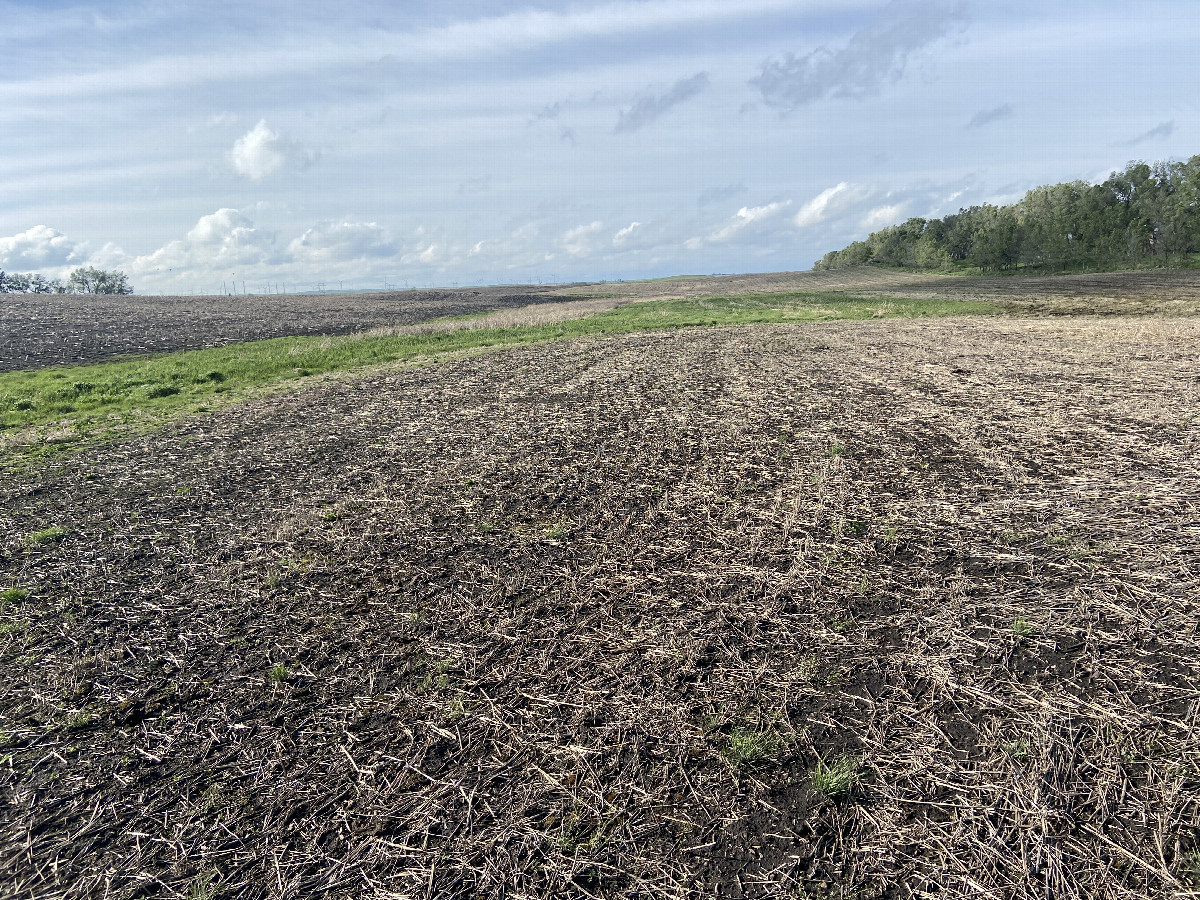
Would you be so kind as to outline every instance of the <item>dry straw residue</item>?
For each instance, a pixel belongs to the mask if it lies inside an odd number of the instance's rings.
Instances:
[[[638,897],[929,897],[1102,900],[1195,896],[1200,887],[1200,636],[1197,631],[1200,425],[1196,422],[1200,320],[977,319],[682,331],[540,346],[342,383],[227,410],[146,441],[0,482],[2,583],[29,591],[0,611],[1,878],[11,896]],[[70,522],[69,539],[32,545],[23,537],[53,522]]]

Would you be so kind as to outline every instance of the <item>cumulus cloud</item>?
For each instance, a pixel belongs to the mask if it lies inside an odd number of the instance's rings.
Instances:
[[[829,214],[849,200],[853,192],[850,185],[844,181],[823,191],[802,206],[793,219],[795,225],[802,228],[817,224],[825,219]]]
[[[268,127],[265,118],[244,135],[236,140],[228,158],[237,173],[256,181],[275,173],[290,163],[304,169],[316,161],[316,154],[304,148],[299,142],[285,138]]]
[[[373,222],[342,222],[338,223],[322,222],[307,230],[288,244],[288,254],[297,261],[320,262],[332,262],[371,258],[381,258],[395,255],[398,251],[397,245],[389,239],[385,229]]]
[[[595,250],[594,239],[603,229],[603,222],[595,221],[587,225],[583,225],[569,230],[562,236],[562,245],[566,252],[573,256],[579,257],[591,254]]]
[[[646,96],[635,102],[633,106],[620,112],[614,133],[626,133],[635,131],[653,122],[672,108],[698,95],[708,87],[710,82],[708,75],[704,72],[700,72],[688,78],[680,80],[666,94]]]
[[[995,122],[1012,118],[1015,113],[1015,108],[1010,102],[993,108],[978,112],[971,118],[966,127],[970,129],[976,129]]]
[[[138,257],[131,263],[135,272],[148,272],[167,269],[184,269],[203,272],[224,270],[234,265],[244,267],[279,261],[275,248],[276,237],[274,233],[256,227],[253,221],[236,209],[223,208],[201,217],[183,240],[173,241],[151,254]]]
[[[827,97],[860,98],[876,93],[883,85],[900,79],[911,56],[941,38],[966,21],[964,3],[947,0],[892,0],[871,24],[855,33],[844,47],[832,50],[824,46],[802,56],[787,54],[781,60],[768,60],[751,84],[759,89],[765,102],[772,107],[790,111]]]
[[[87,256],[87,245],[73,241],[64,234],[45,225],[36,225],[21,233],[7,237],[0,237],[0,267],[14,271],[19,270],[62,267],[82,262]]]

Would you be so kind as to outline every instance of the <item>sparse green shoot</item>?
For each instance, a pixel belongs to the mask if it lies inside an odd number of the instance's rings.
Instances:
[[[63,539],[69,533],[66,528],[57,525],[53,525],[30,533],[26,538],[26,543],[31,546],[36,545],[46,545],[56,543]]]
[[[819,793],[830,798],[848,794],[860,781],[860,763],[857,758],[844,752],[828,763],[818,757],[816,769],[810,775],[812,788]]]
[[[731,730],[725,750],[725,755],[733,765],[743,767],[753,767],[773,760],[783,747],[782,737],[773,731],[743,726],[737,726]]]

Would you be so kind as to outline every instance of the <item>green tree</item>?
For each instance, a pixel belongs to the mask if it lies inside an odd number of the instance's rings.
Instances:
[[[1161,162],[1151,165],[1135,160],[1097,185],[1078,181],[1035,188],[1014,206],[997,207],[988,204],[962,209],[941,219],[914,219],[873,233],[841,250],[828,252],[814,267],[828,269],[867,264],[925,269],[978,268],[984,271],[1004,271],[1020,268],[1056,271],[1155,265],[1193,265],[1200,253],[1200,155],[1183,162]]]
[[[17,273],[7,274],[0,272],[0,293],[64,293],[66,289],[62,282],[57,279],[47,279],[38,273]]]
[[[106,271],[91,267],[85,268],[81,267],[72,271],[67,281],[67,288],[71,293],[90,294],[133,294],[133,288],[129,285],[127,277],[122,271]]]

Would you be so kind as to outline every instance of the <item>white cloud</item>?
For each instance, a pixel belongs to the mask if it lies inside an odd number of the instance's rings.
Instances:
[[[275,173],[290,162],[304,169],[316,161],[316,154],[307,150],[298,142],[284,138],[267,126],[266,120],[262,119],[251,130],[236,140],[229,154],[229,160],[237,173],[256,181]]]
[[[436,241],[424,239],[425,229],[423,226],[417,229],[417,236],[422,239],[411,250],[400,257],[400,262],[406,265],[430,265],[438,262],[443,268],[449,260],[452,251],[443,244]]]
[[[640,222],[635,221],[628,226],[617,231],[613,238],[612,243],[614,247],[619,248],[628,242],[633,235],[641,226]]]
[[[487,56],[530,52],[539,48],[705,24],[719,28],[738,20],[806,9],[817,13],[871,5],[872,0],[715,0],[618,0],[565,10],[522,9],[497,15],[466,17],[436,27],[365,25],[356,29],[322,28],[321,33],[304,34],[302,39],[282,40],[278,48],[261,48],[255,31],[233,52],[164,53],[119,65],[106,65],[103,78],[90,71],[45,75],[4,85],[11,102],[61,101],[64,96],[81,98],[140,91],[176,90],[191,85],[261,83],[270,78],[305,78],[362,64],[365,59],[390,57],[408,62],[435,62],[443,60],[477,60]],[[270,24],[286,33],[285,23],[275,21]]]
[[[603,223],[599,221],[594,222],[568,230],[562,237],[562,246],[570,255],[578,257],[590,255],[595,249],[593,240],[603,229]]]
[[[788,205],[788,202],[774,202],[763,206],[751,207],[743,207],[734,214],[728,224],[712,234],[708,240],[712,242],[720,242],[725,241],[754,224],[760,223],[773,217]]]
[[[0,267],[15,271],[20,271],[44,268],[57,268],[83,262],[87,254],[87,244],[75,242],[59,231],[44,225],[36,225],[21,233],[0,239]]]
[[[823,191],[811,200],[802,206],[793,219],[794,224],[798,227],[807,227],[818,223],[825,219],[832,210],[840,205],[838,201],[848,199],[848,194],[851,186],[844,181]]]
[[[903,211],[903,204],[895,204],[878,207],[869,211],[862,220],[862,226],[871,232],[898,223]]]
[[[296,261],[321,262],[331,262],[370,258],[383,258],[396,255],[398,247],[388,236],[384,228],[373,222],[344,222],[336,223],[322,222],[307,230],[288,244],[288,252]]]
[[[183,240],[173,241],[153,253],[138,257],[130,264],[135,273],[147,273],[164,270],[182,269],[201,273],[218,272],[235,265],[241,267],[260,265],[279,260],[275,250],[276,237],[274,233],[257,228],[249,218],[236,209],[222,208],[211,214],[202,216]]]
[[[527,223],[517,228],[505,236],[497,238],[487,238],[474,242],[467,251],[465,258],[471,260],[472,265],[482,265],[505,270],[518,269],[530,266],[536,261],[542,261],[545,254],[545,246],[540,237],[540,229],[536,223]]]
[[[267,127],[265,120],[260,120],[256,126],[236,141],[230,153],[230,160],[236,172],[257,181],[279,170],[287,159],[279,149],[279,135]]]

